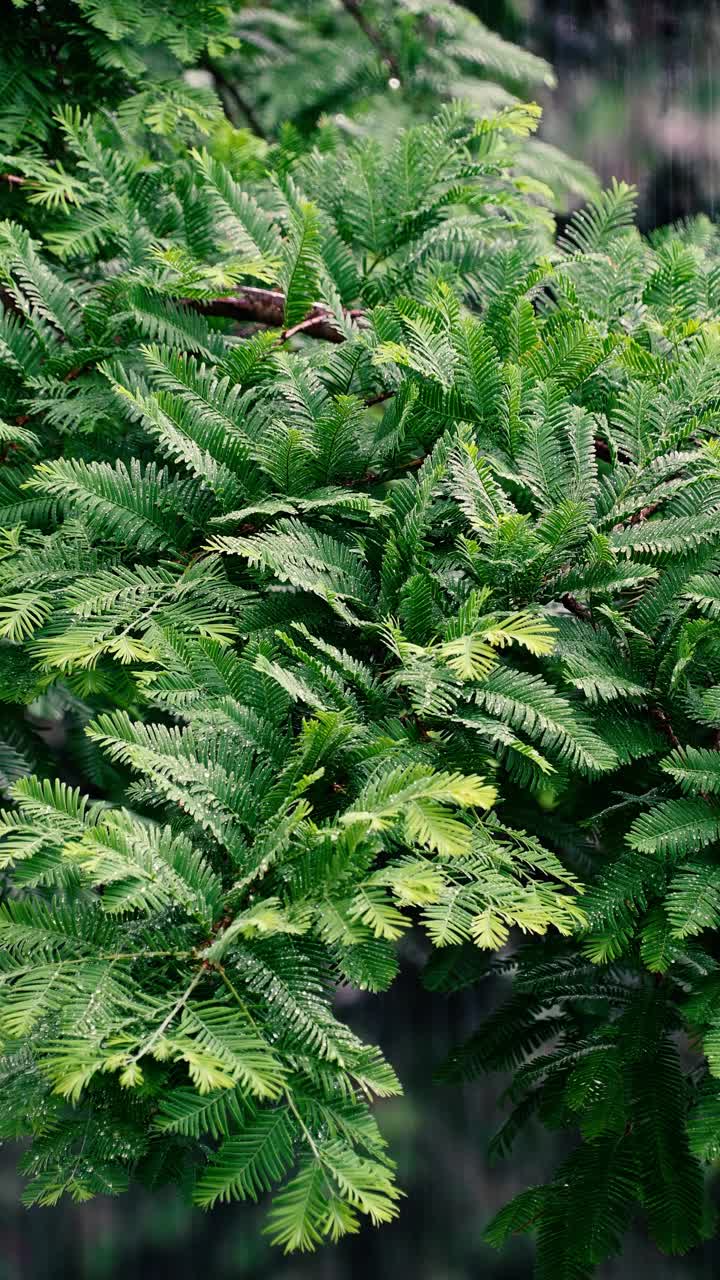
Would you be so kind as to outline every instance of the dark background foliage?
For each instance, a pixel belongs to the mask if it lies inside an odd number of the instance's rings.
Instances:
[[[344,992],[344,1012],[361,1033],[380,1044],[405,1083],[406,1095],[380,1107],[380,1120],[398,1158],[400,1180],[408,1195],[399,1220],[377,1233],[369,1229],[314,1257],[283,1259],[264,1242],[250,1206],[221,1206],[208,1216],[186,1207],[177,1193],[129,1196],[121,1200],[27,1211],[19,1207],[14,1152],[4,1154],[0,1168],[0,1280],[107,1280],[119,1276],[270,1280],[348,1280],[352,1277],[397,1275],[422,1280],[519,1280],[530,1273],[529,1246],[522,1242],[499,1257],[482,1243],[482,1230],[489,1217],[521,1187],[544,1178],[562,1153],[544,1134],[523,1143],[512,1162],[492,1168],[485,1157],[486,1144],[497,1123],[502,1080],[445,1089],[431,1083],[431,1065],[472,1028],[497,994],[488,988],[447,999],[422,991],[413,940],[406,945],[402,975],[392,990],[382,997]],[[614,176],[639,184],[640,220],[644,230],[701,210],[714,215],[720,200],[720,138],[716,100],[720,46],[720,6],[664,0],[475,0],[467,6],[491,26],[548,59],[556,68],[559,88],[546,95],[544,137],[594,167],[604,183]],[[720,1243],[711,1243],[684,1259],[662,1259],[638,1238],[629,1240],[624,1255],[598,1272],[602,1280],[651,1275],[658,1280],[698,1280],[719,1274]]]

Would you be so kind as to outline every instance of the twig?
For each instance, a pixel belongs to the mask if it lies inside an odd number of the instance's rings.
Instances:
[[[226,317],[241,322],[253,322],[259,325],[281,329],[280,341],[284,342],[299,334],[336,344],[343,344],[347,337],[335,326],[333,310],[324,304],[316,302],[302,321],[287,329],[283,329],[286,304],[286,297],[281,291],[253,286],[242,286],[234,294],[211,299],[178,298],[180,305],[206,316]],[[355,323],[358,328],[367,328],[366,312],[361,308],[351,308],[344,311],[345,318]],[[24,316],[23,310],[9,291],[0,287],[0,304]],[[381,403],[393,396],[395,391],[385,391],[365,401],[368,406]],[[73,381],[90,365],[79,365],[71,369],[65,376],[65,381]]]
[[[255,134],[267,142],[271,141],[270,136],[257,115],[253,106],[247,101],[235,85],[227,79],[222,71],[213,63],[206,63],[206,69],[212,76],[216,84],[220,97],[225,100],[226,114],[230,114],[227,109],[228,99],[234,103],[246,120]]]
[[[659,707],[655,707],[650,710],[651,716],[657,723],[662,732],[674,748],[679,748],[681,744],[665,711]]]
[[[135,1063],[149,1052],[162,1037],[165,1031],[176,1015],[186,1004],[194,989],[205,975],[203,969],[199,969],[185,990],[172,1007],[169,1013],[130,1059],[130,1063]]]
[[[658,501],[644,507],[630,518],[629,525],[634,526],[638,525],[642,523],[659,509],[661,503]]]
[[[382,33],[367,17],[362,8],[362,0],[341,0],[343,6],[346,11],[354,20],[363,33],[380,55],[382,59],[396,78],[400,79],[400,69],[398,61],[393,51],[387,44]]]
[[[620,521],[612,527],[612,532],[619,532],[631,526],[637,526],[643,523],[661,507],[661,501],[657,501],[642,508],[628,519]]]
[[[324,315],[311,316],[298,323],[289,329],[285,329],[282,335],[282,341],[287,341],[293,337],[301,333],[306,332],[318,326],[327,323],[326,319]]]

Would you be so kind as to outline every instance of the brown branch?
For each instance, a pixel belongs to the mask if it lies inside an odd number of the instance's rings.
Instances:
[[[661,501],[657,501],[642,508],[628,519],[619,522],[612,527],[612,532],[620,532],[629,527],[633,526],[637,526],[643,523],[661,507]]]
[[[266,288],[243,285],[235,294],[210,300],[183,299],[181,303],[204,315],[228,317],[241,322],[248,321],[283,329],[286,299],[282,292]],[[285,341],[296,334],[303,333],[310,337],[339,344],[345,341],[345,335],[333,324],[333,311],[324,304],[315,303],[301,323],[283,330],[281,341]],[[361,327],[365,314],[362,309],[352,309],[345,312],[346,317],[359,323]]]
[[[382,33],[367,17],[362,8],[362,0],[340,0],[346,11],[354,20],[363,33],[376,50],[396,78],[400,80],[400,70],[398,61],[392,49],[388,46]]]
[[[629,523],[632,527],[642,523],[659,509],[661,503],[658,501],[644,507],[630,518]]]
[[[327,320],[324,314],[312,315],[288,329],[284,329],[281,340],[284,342],[301,333],[308,333],[313,336],[310,331],[323,327],[327,324]]]
[[[613,462],[613,455],[609,445],[602,437],[594,437],[593,444],[596,456],[600,460],[607,462]],[[616,451],[618,460],[622,462],[628,463],[632,461],[631,456],[624,450],[619,447]]]
[[[2,173],[0,176],[0,180],[6,181],[11,186],[15,185],[19,186],[24,184],[26,180],[24,177],[11,173]]]
[[[364,402],[367,407],[370,407],[381,404],[394,397],[396,393],[395,390],[388,390],[368,398]]]
[[[286,341],[297,334],[303,333],[313,338],[339,344],[345,341],[345,335],[334,324],[334,314],[331,308],[321,303],[314,303],[307,316],[298,324],[284,330],[286,299],[283,293],[273,289],[251,286],[241,286],[234,294],[213,299],[179,298],[178,303],[205,316],[227,317],[240,322],[254,322],[260,325],[282,330],[280,341]],[[23,315],[23,310],[10,292],[0,287],[0,304]],[[364,309],[354,308],[344,311],[345,318],[355,322],[360,327],[367,327]],[[390,393],[383,393],[383,398],[388,398]]]
[[[661,731],[674,748],[679,748],[681,744],[665,711],[659,707],[650,708],[650,714],[658,725]]]
[[[593,622],[592,612],[589,607],[579,601],[571,593],[565,593],[561,598],[561,602],[565,608],[575,616],[585,621]]]
[[[299,334],[336,344],[345,343],[346,335],[336,327],[333,310],[325,304],[315,302],[304,320],[289,328],[284,328],[286,297],[281,291],[255,286],[241,286],[234,294],[212,299],[180,298],[180,305],[206,316],[226,317],[242,323],[253,323],[282,330],[278,340],[281,344]],[[368,325],[365,311],[359,307],[344,310],[344,317],[363,329]],[[23,310],[9,291],[0,288],[0,304],[24,316]],[[395,395],[395,391],[385,391],[367,399],[366,404],[370,406],[381,403]],[[71,369],[65,376],[67,381],[73,381],[87,366],[81,365]]]

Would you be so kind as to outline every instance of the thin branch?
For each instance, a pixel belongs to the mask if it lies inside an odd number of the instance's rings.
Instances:
[[[661,499],[642,508],[633,514],[630,518],[620,521],[612,527],[612,532],[620,532],[629,527],[641,525],[643,523],[662,506]],[[674,477],[669,477],[664,483],[669,483],[667,482]]]
[[[213,77],[219,94],[232,123],[235,123],[228,109],[229,104],[233,103],[246,120],[254,133],[266,142],[271,141],[271,137],[260,120],[253,106],[238,89],[224,74],[215,63],[207,63],[205,68]]]
[[[657,501],[642,508],[629,519],[629,526],[635,526],[641,524],[659,509],[661,505],[661,501]]]
[[[384,403],[395,396],[396,392],[395,390],[387,390],[383,392],[368,398],[364,402],[367,408]]]
[[[666,738],[674,748],[679,748],[681,744],[665,711],[659,707],[650,708],[650,714]]]
[[[185,990],[172,1007],[167,1015],[149,1037],[131,1057],[129,1061],[134,1063],[151,1051],[158,1042],[178,1012],[183,1009],[194,989],[205,975],[203,969],[199,969]]]
[[[320,315],[312,315],[305,319],[290,328],[284,330],[282,337],[282,341],[287,341],[298,334],[305,333],[326,322],[324,316]]]
[[[212,299],[178,298],[179,304],[203,315],[229,318],[241,323],[253,323],[262,326],[280,329],[279,342],[283,343],[299,334],[336,344],[343,344],[347,337],[336,325],[334,311],[323,303],[314,303],[307,316],[297,324],[287,329],[283,328],[285,318],[286,298],[281,291],[255,286],[241,286],[234,294]],[[366,312],[361,308],[350,308],[343,311],[344,318],[352,322],[359,328],[368,328]],[[24,316],[24,310],[8,290],[0,288],[0,304]],[[368,406],[381,403],[394,395],[395,391],[385,391],[366,400]],[[71,369],[65,376],[65,381],[73,381],[89,366],[79,365]]]
[[[368,18],[363,11],[362,0],[341,0],[343,6],[346,11],[354,20],[363,33],[376,50],[396,78],[400,80],[400,69],[398,61],[392,49],[388,46],[382,33]]]
[[[288,1106],[295,1118],[310,1148],[315,1159],[321,1168],[326,1185],[331,1196],[335,1194],[331,1183],[328,1178],[323,1157],[296,1106],[290,1090],[286,1085],[283,1089],[283,1095]],[[223,964],[216,964],[223,980],[243,1013],[249,1020],[258,1035],[262,1038],[260,1030],[248,1006],[241,998],[235,986],[229,978]]]

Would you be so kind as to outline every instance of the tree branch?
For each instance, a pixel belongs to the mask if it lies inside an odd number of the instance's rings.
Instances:
[[[220,97],[225,106],[226,114],[230,115],[228,108],[230,102],[234,103],[237,108],[247,121],[254,133],[266,142],[272,141],[270,136],[257,115],[253,105],[245,98],[234,84],[226,78],[224,74],[215,63],[209,62],[205,64],[205,68],[213,78]]]
[[[650,715],[666,738],[674,748],[679,748],[681,744],[665,711],[661,707],[657,706],[650,709]]]
[[[382,33],[367,17],[362,8],[362,0],[341,0],[344,9],[354,20],[363,33],[376,50],[396,78],[400,79],[400,70],[398,61],[393,51],[387,44]]]
[[[580,601],[570,593],[565,593],[561,598],[561,602],[565,608],[575,616],[585,621],[593,622],[593,617],[591,609]]]
[[[366,406],[369,407],[381,404],[394,397],[397,391],[391,389],[384,391],[369,398],[365,402]]]
[[[208,316],[223,316],[242,322],[254,322],[271,327],[283,328],[286,300],[282,292],[270,289],[244,285],[234,294],[210,300],[183,299],[182,304]],[[345,342],[345,335],[339,331],[333,322],[334,317],[332,309],[321,303],[316,303],[301,322],[289,329],[284,329],[282,335],[283,342],[298,333],[304,333],[310,337],[338,344]],[[350,309],[344,313],[346,317],[356,322],[362,328],[365,315],[363,309]]]

